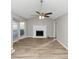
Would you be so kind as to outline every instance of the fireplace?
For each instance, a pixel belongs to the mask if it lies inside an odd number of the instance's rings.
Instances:
[[[44,36],[43,31],[36,31],[36,36],[43,36],[43,34]]]
[[[45,26],[41,25],[43,26],[36,25],[33,25],[33,38],[46,38],[46,31],[47,27],[44,25]]]

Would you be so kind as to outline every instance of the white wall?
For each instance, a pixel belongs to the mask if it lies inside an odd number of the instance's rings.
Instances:
[[[28,33],[27,30],[28,30],[27,27],[28,23],[27,25],[27,21],[23,21],[25,22],[25,30],[24,28],[25,32],[25,37],[29,36],[26,34]]]
[[[36,19],[33,19],[25,21],[27,22],[26,26],[27,25],[26,29],[27,27],[27,33],[28,31],[27,36],[29,37],[33,37],[33,25],[41,25],[39,26],[43,25],[41,26],[46,25],[47,27],[47,36],[50,37],[55,37],[55,28],[54,30],[55,25],[54,27],[55,22],[51,19],[46,19],[42,20]]]
[[[67,49],[68,45],[68,15],[66,14],[56,19],[56,34],[57,40],[61,42]]]

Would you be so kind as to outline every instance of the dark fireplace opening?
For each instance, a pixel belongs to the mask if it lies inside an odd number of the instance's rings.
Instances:
[[[36,36],[43,36],[43,31],[36,31]]]

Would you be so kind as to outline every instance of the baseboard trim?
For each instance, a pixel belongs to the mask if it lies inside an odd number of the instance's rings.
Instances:
[[[27,36],[27,38],[33,38],[33,36]]]
[[[32,38],[47,38],[47,36],[32,36]]]
[[[25,38],[39,38],[37,39],[42,38],[46,38],[44,39],[48,38],[52,39],[56,39],[56,37],[51,37],[53,36],[49,37],[38,37],[28,36]]]
[[[22,39],[26,38],[28,37],[24,36],[22,37],[21,37],[17,39],[14,39],[16,40],[12,42],[14,43]]]
[[[61,41],[56,39],[67,51],[68,49]]]
[[[35,38],[31,36],[24,36],[22,37],[21,37],[17,39],[15,39],[15,41],[12,42],[14,43],[22,39],[27,38]],[[46,38],[55,39],[56,41],[56,37],[45,37],[46,40]],[[37,38],[38,38],[38,37],[37,36]]]
[[[11,50],[11,54],[13,54],[15,51],[16,50],[12,48]]]
[[[46,38],[52,39],[56,39],[56,37],[48,37]]]

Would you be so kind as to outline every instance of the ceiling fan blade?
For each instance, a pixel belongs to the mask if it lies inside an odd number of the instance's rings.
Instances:
[[[43,16],[46,17],[51,17],[49,16]]]
[[[36,11],[36,13],[40,14],[40,12]]]
[[[45,13],[45,15],[49,15],[53,13],[51,12],[47,13]]]

